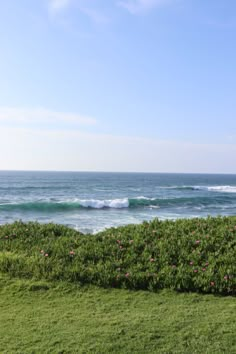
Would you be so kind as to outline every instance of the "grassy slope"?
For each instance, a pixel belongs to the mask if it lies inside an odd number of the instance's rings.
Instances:
[[[236,353],[236,322],[234,314],[236,309],[235,297],[217,297],[213,295],[206,295],[182,293],[178,294],[168,290],[163,290],[157,293],[141,291],[131,291],[120,289],[103,289],[92,287],[85,287],[81,288],[75,285],[62,282],[56,283],[40,281],[10,279],[5,276],[0,277],[0,353],[107,353],[111,352],[124,353]]]

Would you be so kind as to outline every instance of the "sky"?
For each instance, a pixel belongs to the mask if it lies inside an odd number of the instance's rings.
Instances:
[[[20,0],[0,0],[0,170],[41,170],[163,172],[217,173],[236,173],[236,0]]]

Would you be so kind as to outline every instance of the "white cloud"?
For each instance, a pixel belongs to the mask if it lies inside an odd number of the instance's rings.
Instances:
[[[90,18],[93,22],[98,23],[106,23],[111,21],[101,9],[96,1],[80,0],[46,0],[48,4],[48,8],[50,13],[54,15],[72,6],[76,9],[80,11]],[[132,14],[138,14],[146,12],[151,9],[160,6],[165,5],[169,3],[174,0],[113,0],[112,4],[120,6],[128,11]]]
[[[149,10],[155,7],[159,6],[164,5],[170,2],[170,0],[123,0],[118,2],[118,5],[124,8],[130,12],[130,13],[135,14],[141,13]]]
[[[163,141],[137,137],[108,135],[104,134],[86,133],[78,130],[70,131],[41,131],[34,129],[16,129],[15,127],[7,128],[0,128],[0,151],[5,151],[0,156],[0,163],[1,169],[51,170],[121,171],[161,172],[224,173],[236,173],[236,166],[231,162],[235,160],[236,150],[236,144],[194,144],[189,142]]]
[[[60,13],[73,6],[74,9],[79,11],[89,18],[92,22],[99,24],[105,24],[110,22],[110,20],[103,12],[98,9],[97,4],[87,0],[45,0],[47,1],[49,13],[54,16]]]
[[[75,113],[59,112],[43,108],[24,108],[2,107],[0,105],[0,122],[12,123],[13,122],[25,124],[23,123],[54,123],[58,122],[69,123],[73,123],[85,125],[92,125],[96,123],[96,120],[92,118],[80,115]]]
[[[70,5],[71,1],[72,0],[48,0],[49,11],[50,10],[52,12],[56,12],[62,10],[66,8]]]

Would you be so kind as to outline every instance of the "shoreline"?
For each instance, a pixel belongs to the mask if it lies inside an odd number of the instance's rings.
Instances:
[[[232,218],[236,217],[236,212],[234,215],[222,214],[213,215],[207,214],[209,215],[189,216],[189,217],[185,215],[181,217],[177,216],[173,217],[164,216],[160,217],[155,217],[148,219],[141,220],[136,222],[126,223],[112,226],[107,226],[96,231],[96,229],[93,231],[84,232],[76,225],[74,225],[63,223],[51,221],[35,220],[14,219],[6,223],[0,223],[0,227],[8,225],[11,225],[15,223],[22,223],[24,224],[33,223],[41,225],[57,225],[71,229],[84,235],[96,235],[99,233],[108,231],[111,229],[116,229],[123,228],[131,226],[137,226],[141,225],[145,223],[151,223],[157,221],[163,223],[167,221],[175,222],[181,220],[190,220],[201,219],[205,220],[209,218],[215,219],[218,218]]]

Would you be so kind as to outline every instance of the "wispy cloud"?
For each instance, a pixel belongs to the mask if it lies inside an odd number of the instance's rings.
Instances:
[[[236,146],[235,142],[228,144],[206,144],[177,141],[173,141],[127,136],[110,135],[91,132],[85,132],[79,129],[63,130],[40,130],[33,128],[19,128],[13,126],[9,127],[2,127],[0,130],[0,151],[4,151],[0,156],[0,165],[2,169],[55,170],[115,171],[188,172],[196,173],[201,172],[210,173],[223,171],[226,173],[236,173],[235,165],[231,162],[235,160],[236,150]],[[9,143],[9,136],[14,143]]]
[[[164,5],[170,2],[172,0],[123,0],[118,2],[118,5],[124,8],[133,14],[137,14],[145,12],[149,10],[158,6]]]
[[[65,123],[87,125],[92,125],[96,123],[96,120],[92,118],[80,115],[75,113],[65,112],[60,112],[47,109],[43,108],[26,108],[4,107],[0,107],[0,122],[13,123],[11,122],[22,123]]]
[[[72,7],[82,13],[89,18],[93,22],[100,24],[102,24],[110,22],[110,18],[104,12],[97,2],[93,0],[46,0],[48,4],[48,9],[50,14],[55,15],[59,13],[63,13],[67,9]],[[118,6],[126,10],[132,14],[141,14],[147,12],[152,9],[169,4],[175,0],[111,0],[111,6]]]
[[[82,13],[86,16],[93,22],[99,24],[105,24],[109,22],[110,22],[109,18],[99,9],[97,4],[92,1],[84,0],[47,0],[48,8],[49,13],[54,16],[55,16],[60,13],[60,14],[73,7],[73,9]]]
[[[71,0],[48,0],[48,3],[49,11],[53,13],[63,10],[68,7],[71,3]]]

